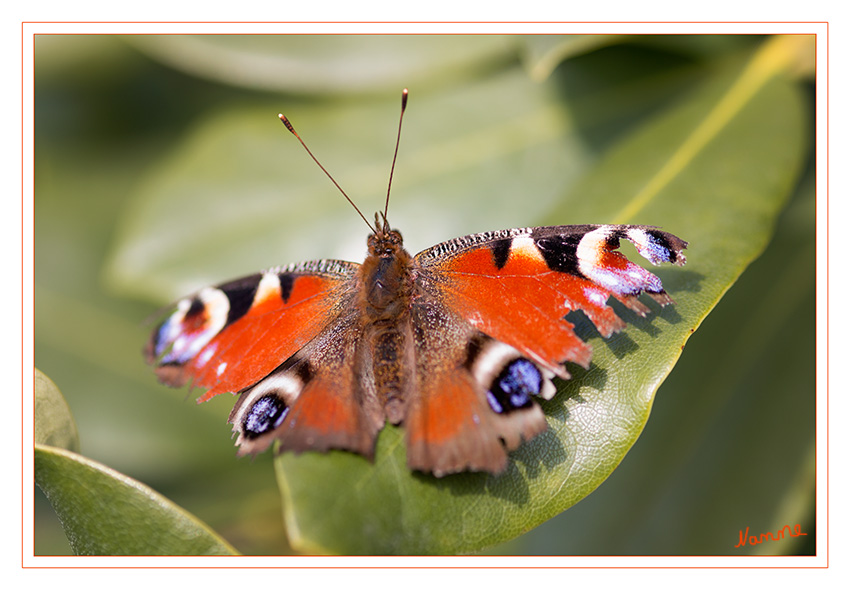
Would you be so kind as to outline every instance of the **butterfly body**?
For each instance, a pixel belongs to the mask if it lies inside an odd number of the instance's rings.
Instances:
[[[565,362],[589,367],[592,349],[574,333],[564,316],[572,310],[582,310],[605,338],[625,325],[606,301],[612,296],[641,316],[650,311],[637,297],[643,291],[661,305],[671,303],[658,278],[615,251],[621,239],[630,240],[650,262],[684,264],[684,240],[649,226],[599,225],[522,228],[470,235],[445,242],[412,256],[404,249],[401,234],[376,218],[375,230],[368,240],[368,254],[362,264],[328,260],[302,263],[274,269],[202,291],[179,302],[175,311],[155,330],[145,353],[163,382],[177,387],[189,381],[209,389],[201,400],[226,391],[241,394],[230,416],[241,454],[262,452],[276,440],[283,451],[346,449],[372,458],[377,434],[387,422],[405,427],[409,467],[439,475],[466,470],[502,472],[508,463],[508,452],[547,429],[544,414],[534,398],[551,399],[556,393],[552,377],[569,378]]]

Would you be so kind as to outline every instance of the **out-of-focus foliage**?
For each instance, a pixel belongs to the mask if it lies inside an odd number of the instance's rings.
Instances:
[[[36,363],[64,392],[77,423],[83,454],[144,482],[206,522],[242,553],[287,553],[280,491],[292,537],[301,550],[355,552],[466,552],[515,536],[573,504],[606,478],[641,431],[657,386],[678,356],[679,348],[754,257],[767,248],[692,338],[678,366],[655,397],[655,408],[639,441],[599,491],[534,531],[489,551],[519,553],[724,553],[812,551],[789,542],[734,550],[740,528],[765,531],[800,522],[813,533],[814,379],[814,199],[809,95],[806,38],[711,37],[321,37],[55,37],[36,40]],[[445,512],[429,529],[427,516],[406,522],[397,545],[386,545],[386,529],[358,549],[352,542],[369,522],[348,521],[330,533],[309,514],[352,506],[377,513],[395,503],[347,497],[335,506],[306,502],[288,478],[336,462],[336,455],[279,460],[279,492],[269,456],[236,461],[225,421],[231,401],[223,396],[199,407],[184,394],[156,385],[139,354],[156,307],[200,286],[290,261],[330,257],[358,260],[363,256],[366,229],[275,118],[282,110],[344,188],[366,212],[380,208],[394,139],[399,92],[405,86],[411,91],[389,214],[412,252],[465,233],[515,226],[597,222],[657,223],[691,241],[687,268],[658,271],[678,305],[645,325],[635,320],[612,344],[591,336],[596,366],[621,379],[643,383],[637,411],[605,463],[581,483],[547,466],[532,474],[527,466],[546,439],[520,449],[525,504],[485,479],[480,489],[401,474],[424,492],[383,477],[390,463],[363,466],[403,506],[434,502]],[[592,372],[571,382],[547,408],[553,432],[569,455],[571,400],[590,397]],[[39,553],[68,552],[50,508],[38,496],[36,542]],[[468,510],[488,499],[506,499],[501,530]],[[472,515],[448,544],[453,513]],[[387,449],[398,432],[387,431],[379,444]]]

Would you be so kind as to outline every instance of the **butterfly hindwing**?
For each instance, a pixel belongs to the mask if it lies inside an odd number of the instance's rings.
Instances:
[[[261,381],[243,391],[230,416],[241,454],[255,454],[264,450],[275,440],[280,441],[280,451],[344,449],[372,457],[375,438],[384,423],[384,413],[367,381],[360,377],[368,358],[363,355],[360,320],[356,309],[349,308],[311,342]]]
[[[513,348],[488,337],[438,302],[418,302],[412,308],[417,363],[415,385],[404,424],[407,440],[407,461],[410,468],[441,475],[465,470],[501,472],[507,464],[507,453],[547,428],[541,407],[531,401],[530,395],[553,396],[555,391],[544,370],[525,359]]]

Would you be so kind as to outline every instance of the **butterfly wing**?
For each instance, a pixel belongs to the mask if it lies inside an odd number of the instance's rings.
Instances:
[[[175,309],[155,330],[145,350],[147,361],[153,364],[161,382],[177,387],[188,383],[209,389],[198,401],[204,401],[222,392],[238,392],[257,383],[310,342],[342,313],[349,308],[354,294],[353,285],[359,264],[325,260],[297,264],[260,273],[214,287],[205,288],[195,295],[179,301]]]
[[[529,394],[549,399],[556,393],[549,379],[554,375],[569,378],[563,363],[570,362],[589,367],[592,349],[578,337],[564,317],[570,310],[582,310],[606,338],[625,325],[606,301],[612,296],[642,316],[650,310],[636,298],[643,291],[661,305],[671,303],[658,278],[615,251],[621,239],[632,241],[640,253],[654,264],[665,262],[683,265],[685,242],[671,234],[646,226],[587,225],[516,229],[465,236],[440,244],[417,255],[414,264],[418,294],[414,308],[414,324],[417,328],[418,386],[405,421],[408,440],[408,462],[411,467],[441,474],[468,469],[501,472],[507,463],[507,452],[547,428],[540,406],[531,402]]]
[[[368,354],[364,354],[361,317],[358,308],[349,301],[344,310],[314,339],[259,382],[245,389],[232,410],[229,420],[238,436],[239,454],[255,454],[264,450],[277,439],[281,451],[346,449],[372,458],[375,439],[384,422],[384,413],[366,376],[370,374]]]
[[[521,443],[546,430],[546,422],[540,406],[532,403],[528,392],[551,398],[555,389],[534,366],[524,367],[539,381],[515,388],[508,395],[497,385],[504,381],[505,371],[524,361],[516,350],[485,335],[446,306],[426,296],[420,296],[411,311],[415,335],[416,360],[415,385],[412,389],[404,424],[407,442],[407,461],[410,468],[433,473],[438,476],[465,470],[499,473],[507,466],[507,452],[518,447]]]
[[[648,226],[626,225],[577,225],[504,230],[461,237],[425,250],[415,257],[420,270],[417,279],[418,285],[482,332],[519,350],[526,356],[562,377],[569,377],[562,363],[571,362],[587,367],[591,356],[591,348],[577,337],[564,317],[571,310],[582,310],[605,338],[626,325],[606,302],[611,296],[642,316],[650,310],[636,297],[643,291],[662,306],[672,302],[656,276],[615,251],[622,239],[633,242],[641,255],[654,264],[665,262],[683,265],[686,260],[682,252],[687,243],[673,235]]]
[[[277,269],[207,289],[179,302],[175,311],[155,330],[145,352],[163,382],[177,387],[189,381],[209,389],[199,402],[226,391],[242,394],[230,415],[242,454],[262,451],[277,439],[282,450],[324,450],[340,447],[372,457],[375,438],[387,418],[406,427],[409,467],[441,475],[464,470],[503,471],[509,451],[547,428],[542,411],[529,396],[552,397],[556,391],[550,380],[555,375],[567,378],[566,361],[588,366],[592,350],[576,335],[564,317],[569,310],[581,309],[606,338],[625,324],[606,303],[611,295],[642,316],[649,310],[636,297],[643,290],[663,306],[671,301],[656,277],[615,251],[621,239],[629,239],[650,262],[684,264],[684,241],[652,227],[603,225],[518,229],[467,236],[446,242],[419,254],[409,267],[412,287],[388,324],[367,321],[361,292],[373,291],[384,283],[363,286],[358,264],[335,261],[310,262]],[[392,360],[405,366],[387,373],[386,363]],[[384,371],[377,389],[375,370]]]

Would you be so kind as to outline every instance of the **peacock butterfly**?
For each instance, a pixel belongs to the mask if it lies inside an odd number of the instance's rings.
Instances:
[[[458,237],[412,256],[403,248],[402,235],[387,222],[387,204],[372,224],[355,208],[370,228],[367,256],[362,264],[333,260],[309,261],[276,268],[202,290],[178,302],[175,309],[154,331],[144,352],[161,382],[177,387],[189,383],[208,388],[199,403],[226,391],[240,394],[230,416],[240,455],[261,453],[277,440],[281,451],[345,449],[373,458],[376,437],[386,422],[405,427],[408,467],[440,476],[466,470],[499,473],[507,467],[508,452],[547,429],[543,411],[533,398],[551,399],[557,393],[552,378],[569,379],[566,362],[588,367],[593,349],[575,334],[565,314],[581,309],[604,338],[626,326],[607,302],[611,296],[642,317],[650,311],[637,297],[642,291],[663,307],[672,301],[657,277],[617,252],[620,240],[630,240],[649,262],[684,265],[686,242],[667,232],[645,225],[575,225],[510,229]],[[279,117],[333,182],[286,118]],[[405,88],[395,154],[408,95]]]

